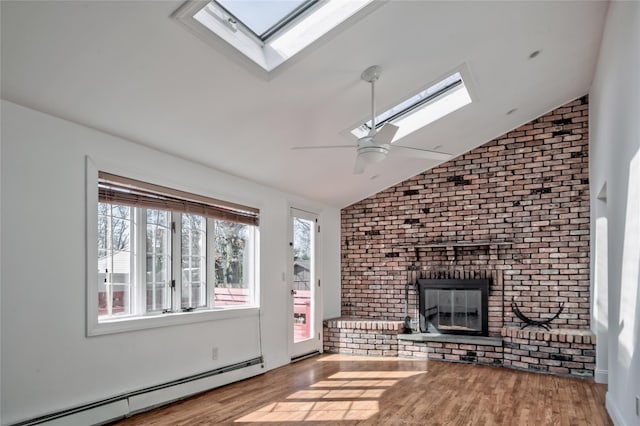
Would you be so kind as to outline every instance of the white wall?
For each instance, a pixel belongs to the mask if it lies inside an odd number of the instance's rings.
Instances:
[[[1,339],[2,409],[0,423],[7,424],[206,371],[261,355],[258,330],[262,329],[262,349],[267,370],[289,362],[287,304],[289,300],[287,285],[282,278],[287,266],[288,209],[290,205],[313,206],[329,226],[322,239],[324,289],[329,292],[324,312],[339,312],[339,301],[333,295],[339,288],[339,209],[320,205],[147,148],[143,146],[4,101],[2,105],[1,205],[2,261]],[[84,159],[88,155],[99,162],[128,172],[131,177],[145,177],[155,183],[258,207],[261,211],[261,328],[257,316],[252,316],[93,337],[85,337],[85,232]],[[219,360],[210,359],[213,345],[219,348]]]
[[[2,363],[2,328],[0,323],[0,424],[2,424],[2,371],[1,367]],[[2,318],[2,272],[2,244],[0,244],[0,322]],[[0,137],[0,193],[1,195],[2,181],[1,165],[2,163],[2,137]],[[2,199],[0,195],[0,239],[2,234],[1,230],[2,228],[1,224],[2,222]],[[2,127],[2,119],[1,110],[2,106],[0,103],[0,130]]]
[[[339,210],[336,215],[332,210],[330,214],[322,215],[320,219],[322,224],[322,238],[328,240],[331,244],[323,244],[322,260],[324,265],[323,288],[323,319],[339,317],[341,313],[341,258],[340,247],[341,225],[341,219]]]
[[[640,109],[640,1],[622,2],[614,1],[610,5],[596,72],[590,97],[591,113],[591,144],[590,159],[592,197],[596,197],[606,182],[606,208],[595,208],[592,220],[594,230],[599,219],[606,219],[607,226],[608,330],[609,351],[608,356],[608,380],[607,407],[615,425],[640,425],[640,418],[636,414],[634,399],[640,395]],[[591,200],[597,206],[597,200]]]

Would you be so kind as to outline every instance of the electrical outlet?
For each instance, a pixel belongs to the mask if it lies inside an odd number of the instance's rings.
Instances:
[[[219,354],[218,347],[213,347],[212,350],[212,360],[217,360]]]

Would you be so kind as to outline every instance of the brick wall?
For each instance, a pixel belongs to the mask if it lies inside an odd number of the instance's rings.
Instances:
[[[553,322],[553,327],[574,328],[589,328],[589,220],[588,145],[588,101],[586,96],[570,103],[448,162],[350,206],[342,210],[342,315],[386,319],[404,319],[404,290],[412,267],[421,270],[491,271],[494,277],[489,296],[489,335],[500,335],[502,326],[520,323],[508,307],[512,297],[516,298],[522,312],[534,318],[548,318],[557,311],[559,302],[565,302],[563,314]],[[419,249],[419,261],[414,251],[400,246],[452,240],[510,240],[513,244],[496,248],[471,247],[460,249],[455,257],[447,249],[431,248]],[[412,318],[418,316],[414,294],[411,294]]]

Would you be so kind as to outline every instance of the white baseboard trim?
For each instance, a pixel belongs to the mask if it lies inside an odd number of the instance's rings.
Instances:
[[[32,426],[36,425],[59,426],[74,426],[99,425],[104,424],[183,399],[195,394],[265,373],[262,357],[187,377],[164,384],[154,386],[103,400],[16,423],[15,426]]]
[[[608,370],[602,370],[596,369],[594,375],[594,379],[596,383],[605,384],[609,383],[608,382]]]
[[[129,405],[129,415],[140,413],[187,397],[199,393],[258,375],[264,371],[259,364],[242,369],[229,372],[216,376],[209,377],[198,380],[143,394],[134,396],[128,399]]]
[[[121,400],[116,402],[82,411],[66,416],[47,421],[41,424],[48,426],[83,426],[90,425],[105,424],[110,422],[127,416],[129,411],[129,403],[125,400]]]
[[[606,408],[609,415],[612,421],[615,426],[627,426],[623,419],[623,417],[619,409],[610,392],[606,392]]]

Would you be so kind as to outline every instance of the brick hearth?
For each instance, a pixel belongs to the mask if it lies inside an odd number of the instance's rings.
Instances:
[[[392,356],[499,366],[538,372],[579,377],[593,377],[595,366],[595,337],[589,330],[567,329],[553,329],[549,331],[537,328],[523,329],[508,327],[501,329],[501,338],[494,338],[473,336],[417,334],[403,334],[403,322],[378,320],[360,319],[347,317],[331,319],[324,322],[324,352],[359,355],[380,356]]]

